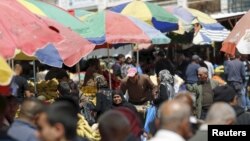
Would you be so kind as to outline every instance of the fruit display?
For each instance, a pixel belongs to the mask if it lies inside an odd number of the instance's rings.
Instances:
[[[37,96],[43,96],[47,99],[45,100],[49,100],[57,98],[58,96],[57,88],[59,83],[56,79],[51,79],[53,80],[44,81],[40,81],[36,84],[37,92]],[[35,89],[34,85],[35,86],[34,82],[30,81],[28,81],[28,86],[29,90],[33,93],[35,93]]]
[[[77,134],[81,137],[85,137],[89,139],[91,141],[99,141],[101,138],[98,130],[97,129],[93,129],[91,128],[86,120],[83,115],[79,114],[78,113],[78,118],[79,118],[77,126]]]

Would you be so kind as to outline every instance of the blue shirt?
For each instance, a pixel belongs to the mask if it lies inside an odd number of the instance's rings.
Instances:
[[[18,141],[38,141],[38,140],[35,134],[36,130],[36,128],[30,124],[24,121],[19,120],[15,120],[10,127],[7,134],[14,139],[16,139]]]
[[[235,59],[233,60],[228,62],[226,66],[225,67],[225,73],[227,77],[227,81],[230,82],[238,82],[242,83],[245,78],[245,67],[243,63],[244,62],[239,61],[241,60]]]
[[[197,73],[198,69],[200,66],[199,64],[190,63],[192,64],[189,64],[186,70],[186,82],[189,84],[193,84],[198,82],[198,77]]]

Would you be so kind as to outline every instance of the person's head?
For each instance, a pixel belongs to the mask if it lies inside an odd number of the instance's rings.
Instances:
[[[124,98],[123,94],[121,90],[114,90],[112,93],[113,105],[119,105],[123,103],[125,99]]]
[[[12,123],[15,117],[16,112],[18,109],[19,108],[19,104],[17,98],[11,95],[12,96],[8,96],[7,99],[7,104],[8,102],[7,107],[5,118],[11,123]]]
[[[161,70],[159,73],[159,82],[162,83],[162,82],[165,83],[173,84],[174,83],[174,79],[170,72],[166,69],[165,70]]]
[[[139,79],[139,74],[138,76],[137,68],[133,67],[132,67],[128,69],[128,73],[127,76],[130,81],[134,83]]]
[[[215,88],[214,87],[213,93],[214,91],[214,96],[213,101],[216,102],[225,102],[230,104],[231,105],[237,105],[238,103],[238,99],[236,91],[230,86],[228,85],[222,85],[224,86],[219,86]]]
[[[238,52],[235,53],[235,58],[238,59],[240,59],[241,58],[241,54]]]
[[[177,100],[171,100],[173,101],[168,101],[163,103],[160,107],[159,111],[158,112],[158,116],[160,121],[160,125],[162,129],[166,129],[175,132],[180,135],[184,138],[186,139],[190,138],[192,134],[191,127],[189,120],[191,114],[191,110],[190,106],[185,103],[181,102]]]
[[[231,106],[226,103],[222,102],[218,102],[214,104],[213,104],[209,110],[206,118],[205,121],[207,124],[216,125],[229,125],[234,123],[236,119],[236,114],[234,110]]]
[[[198,71],[197,75],[198,73],[198,78],[200,82],[206,82],[208,79],[208,69],[204,67],[200,67],[199,69],[198,67]]]
[[[98,59],[94,58],[95,59],[91,59],[87,60],[86,66],[88,71],[90,71],[94,73],[97,72],[99,72],[101,68],[100,65],[100,61]]]
[[[129,57],[131,56],[127,57],[125,63],[128,64],[132,64],[132,60],[133,61],[131,57]]]
[[[21,75],[23,72],[23,68],[21,64],[15,64],[14,70],[16,74],[17,75]]]
[[[69,79],[69,75],[66,70],[60,69],[58,69],[57,76],[55,77],[59,80],[57,81],[68,81]]]
[[[177,94],[177,95],[174,99],[179,101],[185,103],[190,106],[191,110],[193,107],[193,99],[190,92],[186,91],[185,92],[181,92]]]
[[[192,62],[199,63],[200,61],[200,57],[197,55],[193,55],[192,58]]]
[[[39,137],[41,141],[50,141],[71,140],[75,138],[76,136],[77,123],[78,119],[77,114],[74,109],[74,106],[68,102],[62,101],[58,101],[49,106],[39,117],[37,124],[38,128],[38,137]]]
[[[129,135],[130,131],[130,124],[129,122],[123,114],[117,111],[111,110],[109,111],[108,111],[101,116],[98,121],[99,125],[99,129],[102,141],[121,141],[123,140]]]
[[[122,64],[125,62],[125,55],[121,54],[120,53],[117,57],[118,62]]]
[[[44,106],[42,102],[37,99],[33,98],[29,98],[25,99],[22,103],[20,107],[20,110],[19,117],[17,118],[25,120],[31,123],[31,124],[35,124],[36,121],[40,113],[43,112],[44,108]]]

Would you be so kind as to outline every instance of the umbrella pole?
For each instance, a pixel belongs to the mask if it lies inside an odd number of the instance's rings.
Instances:
[[[37,88],[36,83],[37,85],[36,72],[36,64],[34,59],[33,61],[33,68],[34,82],[34,86],[35,96],[37,96]]]
[[[112,89],[112,85],[111,78],[111,74],[110,69],[111,69],[109,65],[108,66],[109,71],[108,69],[109,75],[109,87],[111,91]],[[108,56],[108,61],[110,64],[110,55],[109,44],[107,44],[107,48],[108,48],[107,52]]]
[[[78,86],[80,87],[81,78],[80,77],[80,62],[78,62],[76,66],[77,70],[78,78],[79,82]]]
[[[14,59],[11,59],[11,66],[14,71]]]
[[[138,44],[136,44],[137,54],[137,62],[136,66],[139,67],[139,49]]]

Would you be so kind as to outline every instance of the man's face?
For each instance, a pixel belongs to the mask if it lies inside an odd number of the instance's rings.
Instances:
[[[117,104],[117,105],[122,103],[122,99],[120,95],[116,94],[113,96],[113,103]]]
[[[203,82],[207,81],[208,77],[208,74],[204,72],[198,71],[198,75],[199,81]]]
[[[45,113],[41,113],[39,117],[37,122],[38,130],[38,138],[42,141],[55,141],[59,139],[60,137],[60,133],[59,133],[57,128],[53,126],[52,126],[48,123],[47,116]]]
[[[122,63],[126,62],[125,61],[125,57],[121,57],[120,59],[119,57],[119,61]]]
[[[20,64],[16,64],[15,67],[15,73],[18,75],[22,74],[22,72],[23,70],[21,65]]]

